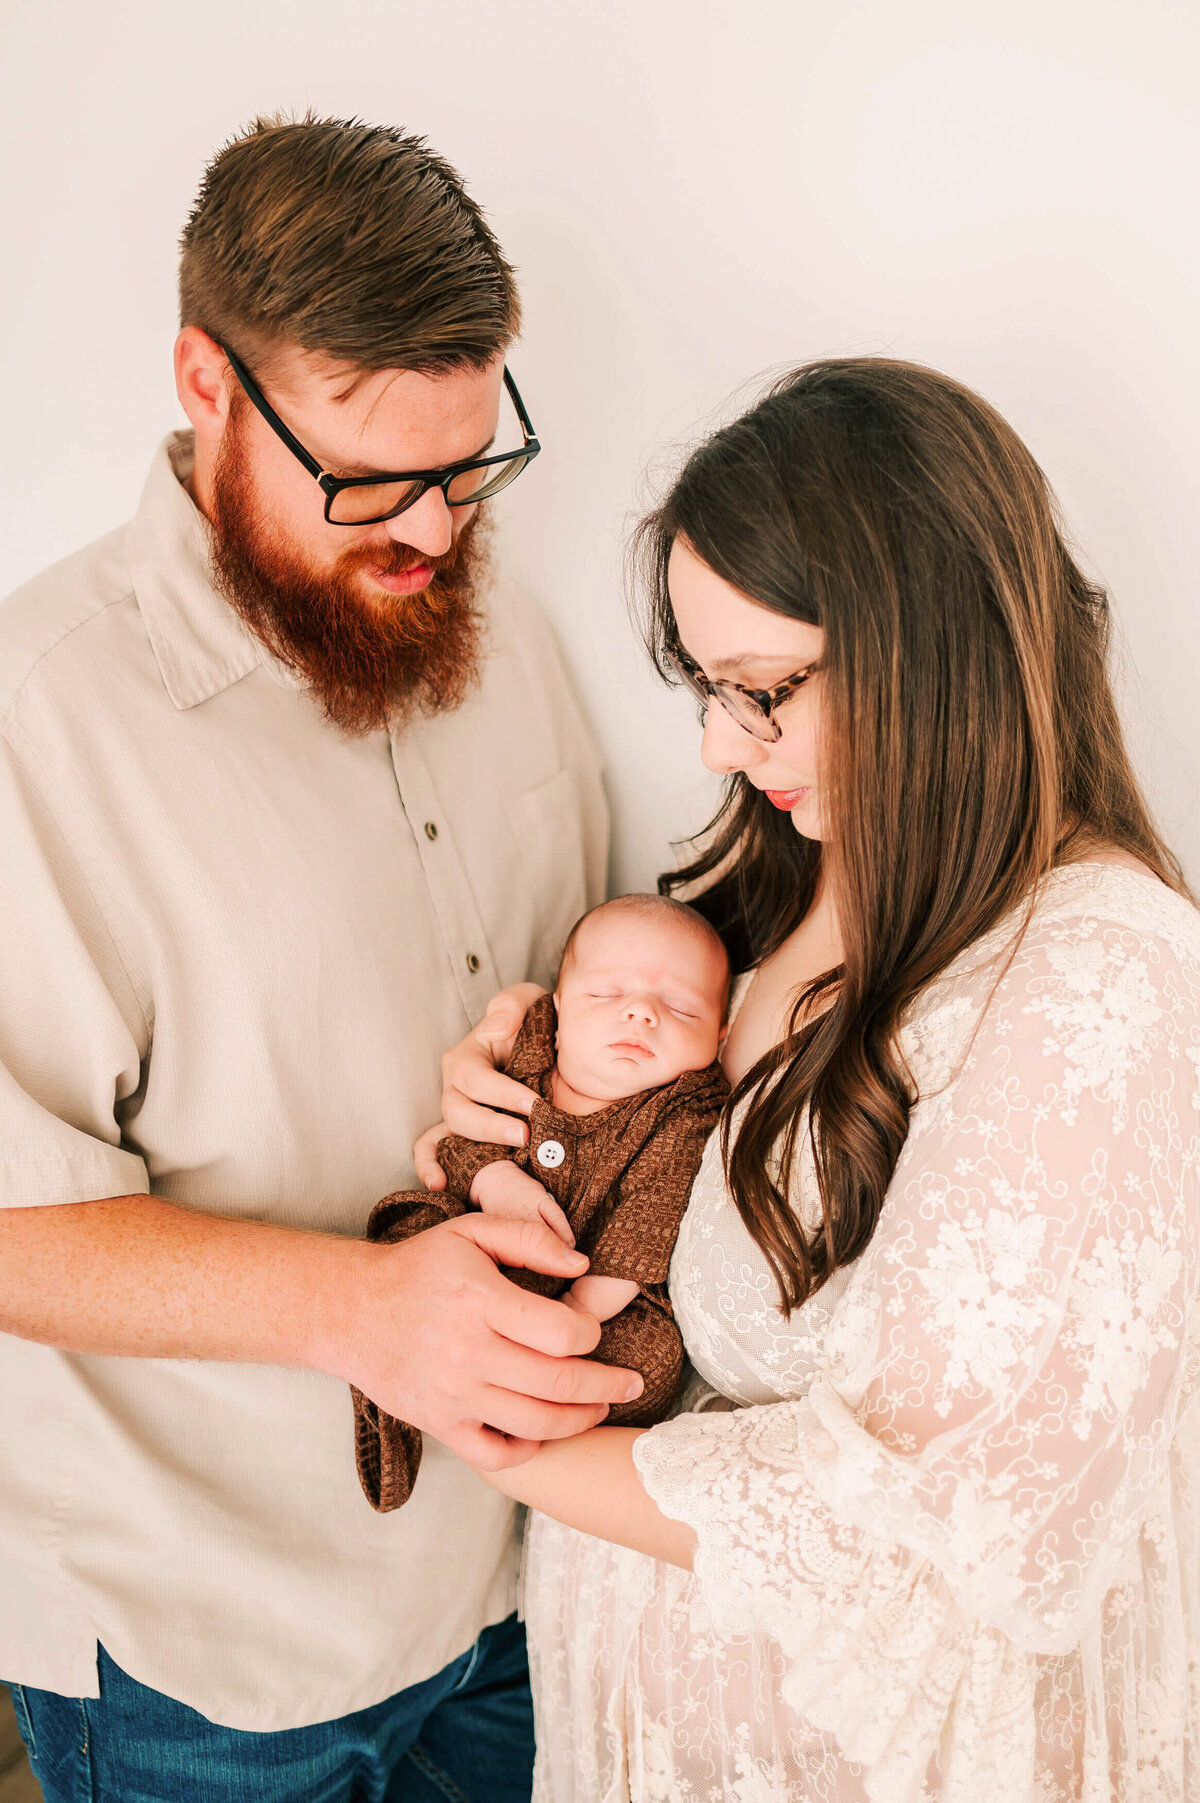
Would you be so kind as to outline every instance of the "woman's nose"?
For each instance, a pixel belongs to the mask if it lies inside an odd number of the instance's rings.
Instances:
[[[742,728],[718,701],[713,700],[707,709],[701,747],[701,757],[706,766],[718,775],[726,775],[736,771],[747,770],[762,763],[769,755],[764,743]]]
[[[450,549],[455,529],[455,517],[439,487],[430,487],[415,504],[384,524],[385,531],[394,542],[405,545],[427,556],[442,556]]]

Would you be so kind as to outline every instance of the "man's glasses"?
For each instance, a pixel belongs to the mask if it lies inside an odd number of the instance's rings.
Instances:
[[[221,346],[247,398],[282,442],[315,479],[325,494],[325,521],[335,525],[360,526],[389,520],[413,506],[430,487],[439,487],[449,507],[469,506],[490,498],[512,483],[539,453],[541,448],[516,386],[506,366],[503,379],[514,406],[524,440],[520,450],[495,456],[473,458],[432,469],[341,478],[323,469],[272,408],[244,364],[228,346]]]
[[[776,742],[783,731],[774,717],[775,710],[809,680],[817,666],[811,665],[768,690],[758,690],[728,681],[711,681],[679,647],[666,650],[665,657],[684,685],[706,709],[714,698],[746,732],[763,741]]]

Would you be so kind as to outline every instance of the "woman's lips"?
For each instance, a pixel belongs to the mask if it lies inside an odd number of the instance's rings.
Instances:
[[[393,594],[412,594],[428,586],[433,573],[430,563],[423,562],[398,573],[392,573],[369,567],[367,573],[373,582]]]
[[[810,792],[811,785],[785,791],[764,790],[767,798],[774,806],[782,811],[792,811]]]

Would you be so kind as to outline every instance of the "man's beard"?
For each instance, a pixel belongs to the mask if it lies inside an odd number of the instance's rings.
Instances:
[[[317,570],[304,556],[289,554],[257,501],[236,414],[229,423],[214,469],[210,536],[213,577],[219,591],[273,656],[297,672],[323,704],[327,718],[346,733],[357,735],[379,730],[412,714],[449,711],[461,704],[478,676],[483,624],[475,606],[476,591],[487,564],[487,543],[480,513],[472,517],[444,556],[427,556],[395,542],[348,547],[330,571]],[[381,589],[374,605],[364,597],[357,573],[365,568],[396,576],[422,562],[435,572],[423,591],[395,596]]]

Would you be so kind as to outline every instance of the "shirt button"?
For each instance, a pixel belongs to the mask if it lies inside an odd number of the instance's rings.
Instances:
[[[480,966],[480,961],[477,955],[473,953],[469,953],[466,958],[466,963],[469,971],[473,974],[478,973]]]
[[[539,1145],[536,1155],[538,1163],[544,1168],[553,1169],[562,1165],[565,1159],[565,1150],[562,1144],[555,1140],[547,1140]]]
[[[431,841],[435,841],[438,836],[438,829],[436,823],[429,821],[424,824],[424,831],[427,838]]]

